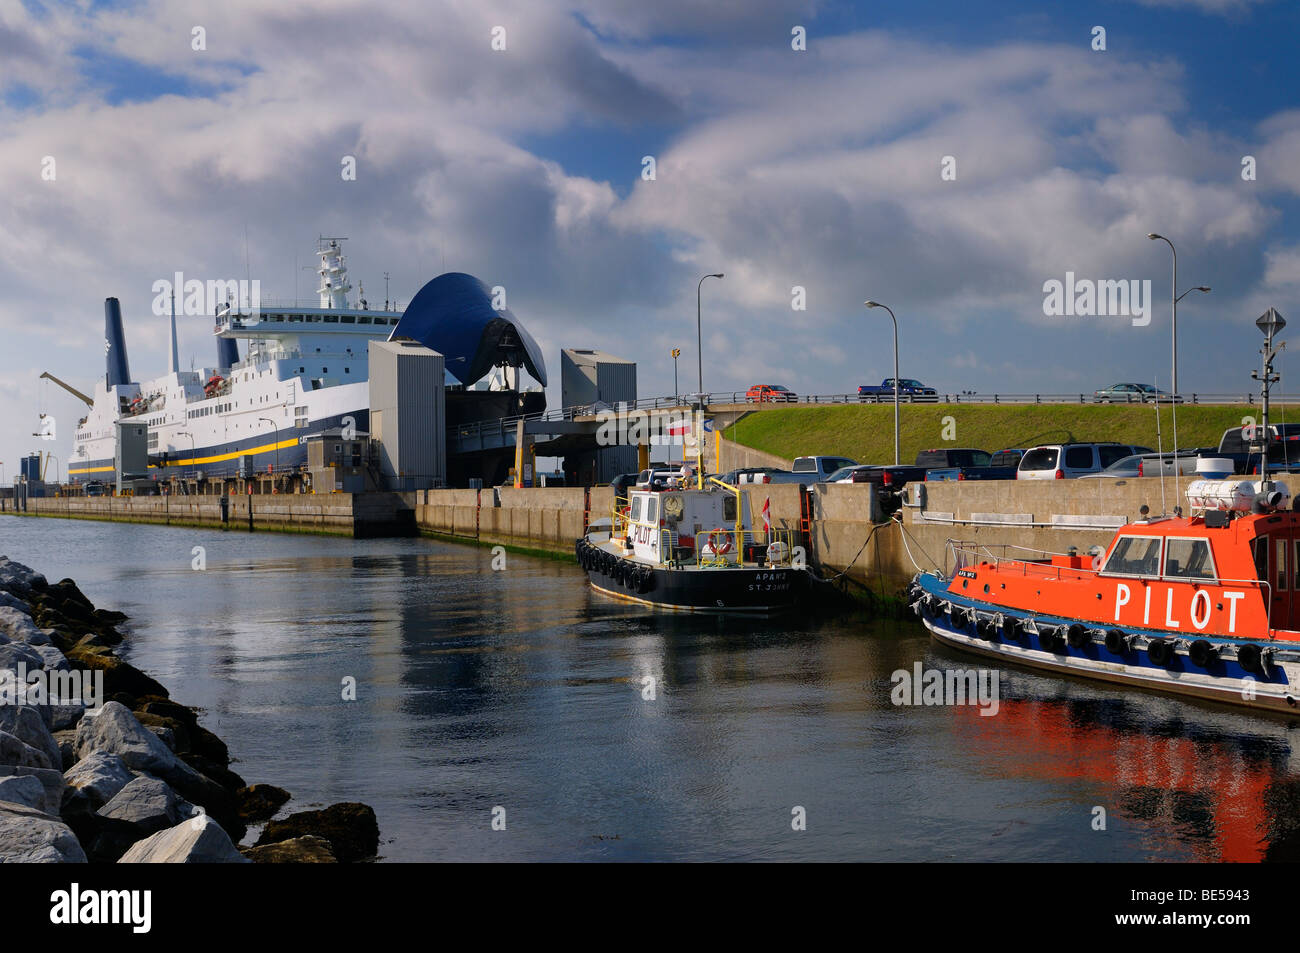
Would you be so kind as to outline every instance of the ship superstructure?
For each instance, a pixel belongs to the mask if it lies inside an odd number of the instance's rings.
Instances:
[[[242,307],[232,300],[217,307],[213,332],[217,340],[218,366],[185,372],[178,368],[175,317],[173,312],[169,371],[165,376],[144,382],[131,382],[118,301],[106,300],[106,335],[107,373],[96,385],[90,412],[78,424],[68,467],[69,478],[78,481],[114,478],[116,421],[129,418],[147,424],[150,466],[157,475],[231,476],[243,469],[264,473],[294,469],[306,463],[305,438],[331,428],[352,427],[360,434],[368,431],[368,341],[389,338],[402,312],[370,309],[361,294],[354,303],[339,239],[321,239],[318,249],[320,283],[318,307],[291,302],[262,302],[256,307]],[[247,342],[241,360],[238,341]]]

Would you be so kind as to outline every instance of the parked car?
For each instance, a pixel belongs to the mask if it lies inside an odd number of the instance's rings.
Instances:
[[[822,482],[831,483],[852,482],[853,474],[862,470],[873,469],[877,468],[872,465],[865,465],[857,464],[855,465],[842,467],[832,473]]]
[[[927,400],[937,400],[937,393],[935,389],[927,386],[914,379],[903,379],[899,378],[898,393],[900,400],[904,398]],[[870,385],[861,385],[858,389],[859,401],[867,401],[880,402],[886,400],[892,400],[894,395],[894,378],[885,378],[880,386]]]
[[[761,474],[769,472],[771,468],[757,467],[751,467],[747,468],[738,468],[718,477],[724,482],[734,486],[742,482],[751,482],[746,477],[755,474]]]
[[[1182,397],[1176,397],[1149,384],[1131,383],[1118,383],[1096,391],[1093,396],[1095,401],[1102,403],[1121,402],[1182,402]]]
[[[926,468],[926,480],[932,482],[942,481],[1016,479],[1016,464],[992,466],[992,455],[982,450],[966,448],[946,448],[917,452],[916,465]]]
[[[755,384],[746,392],[746,402],[793,402],[797,400],[797,395],[782,385]]]
[[[813,477],[806,482],[810,483],[826,481],[832,473],[843,468],[857,465],[857,461],[850,458],[839,456],[802,456],[794,459],[792,469],[794,473]]]
[[[1146,454],[1155,453],[1150,448],[1118,443],[1073,443],[1037,446],[1026,451],[1019,464],[1016,478],[1022,480],[1036,480],[1076,478],[1085,474],[1099,472],[1124,457],[1134,454]]]
[[[991,457],[990,465],[996,467],[1010,467],[1014,468],[1018,467],[1019,463],[1025,452],[1024,449],[1017,448],[1015,449],[1005,449],[997,452]]]
[[[1171,452],[1129,455],[1118,460],[1100,472],[1084,474],[1081,478],[1137,478],[1147,476],[1195,475],[1197,471],[1198,451],[1181,451],[1176,455]]]
[[[901,465],[899,466],[876,466],[855,470],[850,478],[852,483],[865,483],[873,485],[883,513],[889,515],[897,511],[902,505],[905,485],[910,482],[923,482],[925,478],[925,468]]]
[[[98,497],[106,495],[105,484],[101,481],[96,480],[88,482],[85,486],[85,495],[89,497]]]
[[[1270,424],[1266,470],[1271,471],[1300,470],[1300,424],[1287,424]],[[1252,451],[1252,435],[1248,432],[1250,428],[1234,427],[1224,431],[1217,452],[1201,455],[1232,459],[1236,474],[1251,474],[1260,472],[1260,454],[1258,450]]]

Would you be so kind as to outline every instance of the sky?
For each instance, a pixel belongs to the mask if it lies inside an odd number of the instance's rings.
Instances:
[[[52,449],[62,469],[83,404],[38,377],[45,370],[88,392],[104,372],[103,298],[121,298],[133,377],[145,380],[166,372],[167,319],[152,315],[153,283],[179,271],[200,279],[258,278],[264,297],[309,297],[317,236],[345,236],[352,277],[377,304],[388,272],[392,296],[402,302],[443,271],[465,271],[506,290],[508,307],[541,344],[550,374],[549,406],[559,406],[559,349],[592,346],[637,361],[641,397],[673,393],[672,348],[680,348],[681,390],[698,387],[695,293],[701,275],[724,272],[702,288],[704,390],[730,392],[764,381],[815,394],[845,393],[893,374],[892,322],[864,299],[887,303],[898,317],[901,372],[949,393],[1086,393],[1122,380],[1170,384],[1170,247],[1145,235],[1165,234],[1178,249],[1179,293],[1201,284],[1178,307],[1180,391],[1246,394],[1262,339],[1251,324],[1269,306],[1291,315],[1300,285],[1300,58],[1300,6],[1288,0],[1032,0],[996,3],[575,0],[571,2],[280,0],[69,2],[0,0],[0,458],[11,481],[23,452]],[[1046,286],[1066,278],[1151,283],[1148,315],[1045,314]],[[216,352],[207,318],[180,318],[181,366],[212,366]],[[56,441],[37,440],[41,412],[58,421]],[[345,156],[355,157],[355,179],[342,175]]]

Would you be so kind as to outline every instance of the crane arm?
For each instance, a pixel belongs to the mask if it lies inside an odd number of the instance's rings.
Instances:
[[[62,388],[84,402],[89,406],[93,408],[93,400],[88,396],[72,387],[63,381],[52,375],[47,372],[43,372],[40,376],[41,379],[49,379]]]

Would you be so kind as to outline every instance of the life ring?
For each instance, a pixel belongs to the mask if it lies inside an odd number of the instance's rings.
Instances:
[[[1218,650],[1209,642],[1203,639],[1199,639],[1192,642],[1189,647],[1188,655],[1191,661],[1200,668],[1209,668],[1218,658]]]
[[[1118,629],[1111,629],[1106,632],[1104,644],[1108,652],[1115,655],[1125,655],[1129,650],[1129,638],[1124,632]]]
[[[731,535],[725,530],[720,527],[706,533],[704,546],[708,548],[714,556],[724,556],[730,553],[732,549],[732,542]],[[720,545],[716,540],[719,536],[722,541]]]
[[[1159,667],[1168,667],[1174,656],[1174,644],[1171,640],[1163,639],[1153,639],[1147,645],[1147,652],[1148,658],[1153,665]]]

